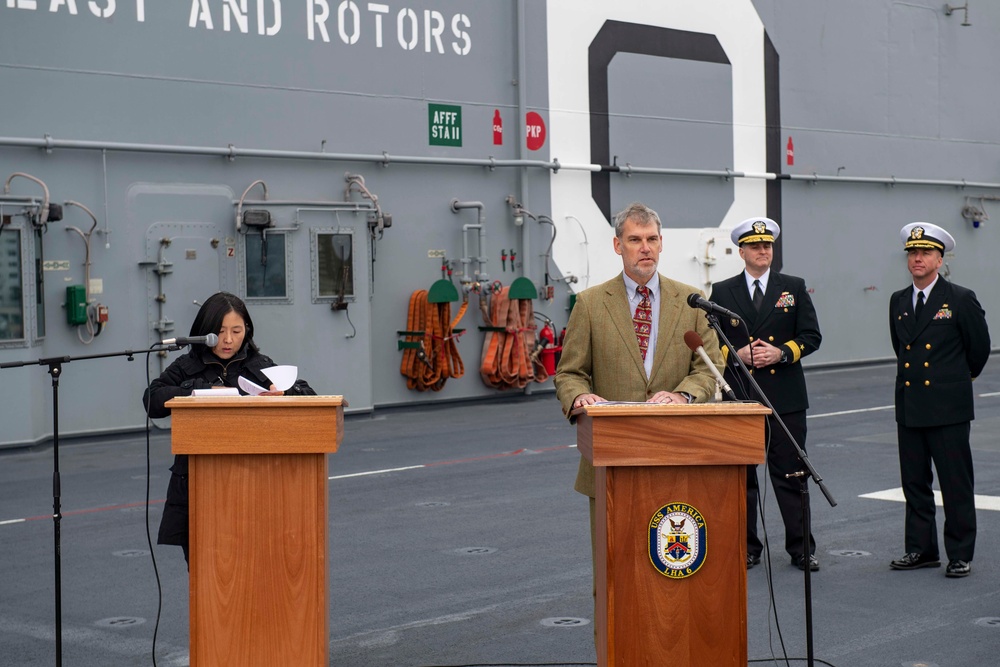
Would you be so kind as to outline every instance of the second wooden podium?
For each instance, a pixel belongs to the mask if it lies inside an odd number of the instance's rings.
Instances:
[[[586,407],[578,417],[578,448],[596,468],[596,607],[598,666],[675,665],[679,667],[746,667],[747,661],[746,514],[746,465],[764,462],[764,418],[771,410],[755,404],[718,403],[686,405],[609,404]]]
[[[172,411],[172,451],[189,456],[190,567],[190,664],[194,667],[225,665],[319,667],[328,666],[327,529],[328,519],[327,454],[336,451],[342,439],[343,401],[341,396],[262,396],[254,397],[189,397],[173,399],[166,404]]]

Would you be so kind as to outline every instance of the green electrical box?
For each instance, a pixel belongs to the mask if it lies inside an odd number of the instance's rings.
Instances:
[[[81,325],[87,323],[86,305],[86,291],[84,285],[71,285],[66,287],[66,305],[67,321],[69,325]]]

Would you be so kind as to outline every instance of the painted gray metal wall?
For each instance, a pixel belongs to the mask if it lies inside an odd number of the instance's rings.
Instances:
[[[549,117],[547,56],[545,3],[510,0],[430,0],[386,4],[378,47],[376,14],[360,2],[357,34],[347,8],[344,43],[338,28],[339,2],[248,2],[246,34],[233,21],[224,29],[226,2],[119,2],[112,17],[99,18],[86,2],[12,0],[0,5],[0,136],[205,147],[377,155],[550,160],[548,145],[528,152],[517,132],[519,83],[528,109]],[[504,197],[515,194],[533,212],[551,215],[570,234],[560,211],[551,210],[548,170],[302,159],[178,155],[167,153],[2,147],[0,177],[21,170],[45,180],[55,201],[77,200],[90,207],[110,234],[94,234],[92,276],[103,280],[103,293],[94,297],[110,307],[110,325],[91,346],[80,344],[61,307],[65,283],[83,283],[83,243],[66,226],[88,227],[90,220],[72,207],[44,236],[45,259],[71,260],[71,269],[45,273],[47,337],[0,346],[0,362],[143,348],[159,338],[153,324],[166,314],[184,335],[196,308],[190,301],[220,289],[241,290],[243,241],[234,231],[232,202],[257,178],[266,181],[272,199],[343,200],[346,172],[360,174],[394,220],[370,259],[364,214],[305,212],[288,238],[294,282],[290,303],[251,306],[262,348],[282,363],[294,363],[319,392],[345,394],[355,410],[406,402],[492,396],[477,375],[482,338],[475,300],[462,325],[471,330],[459,342],[467,374],[433,395],[409,392],[400,373],[396,330],[404,329],[408,295],[440,278],[440,261],[426,255],[441,249],[453,260],[462,254],[461,225],[475,222],[475,211],[451,212],[451,199],[484,202],[490,275],[508,284],[516,274],[500,271],[500,249],[518,248],[528,276],[541,284],[548,227],[530,223],[527,252]],[[997,182],[1000,138],[994,108],[1000,6],[976,2],[967,27],[933,2],[756,0],[754,4],[780,59],[781,145],[794,138],[795,162],[785,173]],[[906,222],[923,219],[946,225],[959,242],[948,262],[953,279],[976,290],[989,314],[1000,311],[1000,297],[990,291],[996,243],[991,221],[976,229],[959,214],[967,196],[998,195],[997,189],[782,180],[783,270],[805,277],[814,290],[825,342],[809,363],[856,361],[889,356],[886,316],[888,295],[908,282],[897,231]],[[732,164],[732,70],[727,66],[620,54],[610,68],[611,154],[633,165],[722,170]],[[114,359],[67,364],[61,382],[61,427],[65,433],[102,432],[141,425],[142,363]],[[733,181],[718,178],[611,174],[612,208],[638,198],[653,203],[670,226],[698,228],[715,226],[733,196]],[[3,426],[0,443],[34,442],[51,434],[50,380],[41,367],[0,371]],[[342,229],[354,232],[356,298],[346,315],[310,298],[310,230]],[[462,148],[428,146],[429,103],[461,105],[464,132]],[[166,250],[175,268],[162,282],[169,301],[158,311],[155,276],[142,262],[156,256],[163,234],[176,238]],[[558,283],[554,302],[537,301],[534,307],[564,325],[569,289]],[[526,79],[518,82],[518,7],[524,5]],[[397,16],[409,27],[409,8],[419,28],[413,50],[399,44]],[[442,54],[425,33],[426,11],[442,15]],[[316,23],[309,40],[308,9],[319,10],[330,7],[327,43]],[[468,17],[469,52],[450,29],[455,15]],[[264,8],[264,32],[275,26],[275,7],[281,6],[281,27],[275,35],[258,35],[257,6]],[[504,144],[492,145],[493,109],[503,113]],[[37,197],[35,184],[16,178],[11,193]],[[292,208],[274,208],[280,226],[295,221]],[[580,2],[580,11],[600,11],[604,3]],[[235,240],[235,258],[227,257],[227,239]]]
[[[345,45],[338,32],[336,4],[327,25],[329,43],[316,27],[312,42],[306,37],[306,3],[283,3],[282,29],[274,36],[257,35],[253,2],[249,3],[248,34],[223,30],[222,3],[209,3],[214,29],[208,30],[202,14],[194,28],[189,26],[191,3],[149,4],[140,23],[128,3],[120,3],[113,19],[98,19],[80,2],[74,17],[65,4],[52,13],[45,2],[35,10],[0,7],[0,113],[3,136],[111,142],[370,154],[516,159],[517,62],[514,2],[437,2],[413,8],[419,25],[416,48],[408,51],[398,43],[395,16],[407,7],[393,6],[383,25],[383,46],[377,46],[373,14],[365,10],[357,44]],[[481,324],[474,306],[461,324],[471,331],[459,343],[468,374],[432,396],[410,393],[399,372],[398,330],[405,329],[409,294],[441,277],[439,259],[428,258],[428,250],[442,250],[453,260],[462,255],[461,225],[476,222],[476,211],[451,212],[452,198],[484,202],[489,275],[508,284],[516,274],[500,268],[500,249],[521,248],[521,236],[503,199],[510,193],[521,199],[519,170],[272,159],[237,159],[112,151],[107,154],[107,219],[101,151],[2,148],[0,172],[27,172],[46,181],[55,201],[79,200],[96,212],[111,235],[95,235],[92,276],[103,279],[104,293],[95,297],[110,308],[110,325],[91,347],[81,345],[66,322],[61,305],[64,282],[82,283],[83,243],[62,229],[67,223],[88,228],[89,220],[69,208],[64,222],[50,224],[44,243],[46,259],[72,259],[71,271],[46,273],[48,336],[3,350],[3,361],[144,347],[156,340],[157,284],[142,260],[156,259],[159,237],[174,238],[167,254],[175,269],[162,282],[168,298],[163,314],[176,322],[175,334],[185,334],[196,309],[190,297],[200,291],[202,299],[220,288],[239,291],[241,273],[237,258],[224,257],[227,237],[234,238],[232,202],[257,178],[266,181],[272,199],[343,200],[346,172],[361,174],[395,222],[378,243],[372,266],[364,215],[317,213],[303,216],[303,228],[288,235],[295,278],[291,304],[251,306],[261,347],[281,363],[293,363],[319,392],[345,394],[354,410],[415,400],[438,400],[492,394],[477,377]],[[138,399],[145,384],[141,363],[102,359],[66,365],[61,383],[62,431],[74,433],[136,427],[144,419]],[[310,299],[309,227],[354,230],[356,297],[346,316]],[[5,370],[3,442],[31,441],[51,433],[47,376],[41,369]],[[428,146],[428,102],[462,105],[464,134],[461,148]],[[433,38],[426,52],[424,9],[440,13],[447,23],[441,54]],[[529,97],[544,108],[544,72],[534,70]],[[502,110],[506,134],[503,146],[493,146],[493,109]],[[536,48],[544,49],[542,15],[538,10],[528,26]],[[34,183],[18,178],[11,183],[13,194],[40,195]],[[450,31],[452,16],[465,14],[473,23],[459,26],[469,37],[455,37]],[[550,231],[535,226],[532,246],[544,249]],[[545,202],[545,184],[525,188],[537,202]],[[290,222],[289,209],[274,209],[280,227]],[[537,252],[527,260],[539,279],[542,264]],[[220,239],[220,248],[213,252],[210,239]]]
[[[1000,127],[995,118],[997,71],[1000,4],[970,2],[969,26],[962,26],[963,11],[946,16],[940,2],[755,2],[781,57],[781,113],[783,142],[794,138],[795,165],[783,168],[789,173],[1000,182]],[[921,219],[945,226],[958,241],[955,253],[945,259],[951,279],[976,291],[991,323],[999,327],[1000,295],[995,289],[998,233],[993,220],[976,228],[960,214],[967,197],[1000,195],[994,188],[791,182],[783,183],[784,259],[786,272],[805,277],[812,288],[824,335],[823,347],[808,359],[812,363],[891,357],[888,335],[888,299],[892,292],[910,284],[898,233],[903,224]],[[983,204],[994,219],[1000,212],[997,201]]]

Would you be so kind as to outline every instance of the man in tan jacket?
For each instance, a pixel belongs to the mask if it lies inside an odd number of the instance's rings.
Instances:
[[[614,251],[622,257],[623,273],[609,281],[580,293],[567,325],[562,354],[554,380],[564,414],[574,422],[573,410],[602,401],[670,403],[704,402],[714,394],[715,381],[708,365],[684,343],[684,332],[695,331],[701,336],[705,350],[719,370],[723,365],[716,336],[709,327],[703,313],[688,306],[686,299],[689,294],[701,292],[696,288],[667,278],[656,272],[662,244],[661,223],[656,212],[640,203],[633,203],[615,216]],[[594,548],[595,508],[594,468],[582,456],[574,489],[590,498],[591,537]]]

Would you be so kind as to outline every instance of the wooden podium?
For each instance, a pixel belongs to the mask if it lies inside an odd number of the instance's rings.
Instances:
[[[336,451],[342,438],[343,400],[340,396],[177,397],[166,404],[172,411],[172,452],[189,455],[190,564],[190,664],[194,667],[213,667],[219,665],[321,667],[328,666],[327,529],[327,454]]]
[[[585,407],[578,416],[578,449],[596,468],[596,609],[598,666],[670,665],[678,667],[746,667],[747,661],[746,516],[746,465],[764,462],[764,423],[770,409],[756,404],[715,403],[686,405],[610,404]]]

